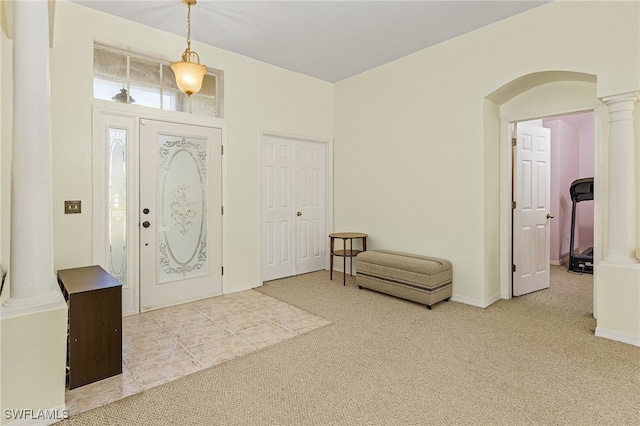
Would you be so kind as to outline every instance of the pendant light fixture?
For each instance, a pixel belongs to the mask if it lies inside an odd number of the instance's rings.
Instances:
[[[183,3],[187,5],[188,9],[187,22],[187,47],[183,54],[180,62],[171,63],[171,67],[175,76],[177,85],[180,90],[189,96],[198,92],[201,88],[204,76],[206,72],[206,66],[200,64],[200,60],[199,56],[196,52],[191,50],[191,41],[190,37],[191,29],[191,6],[196,4],[197,0],[182,0]],[[192,58],[195,58],[196,62],[192,62]]]

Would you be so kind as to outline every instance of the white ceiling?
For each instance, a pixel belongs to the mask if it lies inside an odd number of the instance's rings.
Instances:
[[[487,1],[481,0],[409,1],[230,1],[200,0],[192,9],[192,41],[208,44],[274,65],[331,82],[336,82],[487,25],[544,4],[548,0],[511,0]],[[186,24],[187,6],[180,0],[71,0],[86,6],[166,31],[184,36],[186,46]],[[216,64],[205,64],[215,68]]]

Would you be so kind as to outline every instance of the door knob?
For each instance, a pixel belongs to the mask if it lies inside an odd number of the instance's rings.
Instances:
[[[148,228],[150,226],[150,222],[148,221],[144,221],[142,224],[142,225],[144,228]]]
[[[297,214],[297,216],[302,216],[302,212],[298,211]]]
[[[555,216],[551,214],[547,214],[547,219],[553,219],[554,217]]]

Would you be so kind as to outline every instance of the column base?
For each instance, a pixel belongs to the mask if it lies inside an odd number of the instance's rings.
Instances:
[[[597,321],[596,336],[631,344],[640,347],[640,264],[636,263],[632,264],[628,263],[623,264],[603,261],[596,268],[597,287],[596,292]]]
[[[52,289],[49,293],[29,298],[19,299],[8,297],[2,303],[0,310],[0,318],[8,318],[42,312],[58,306],[60,302],[65,302],[55,276],[52,276]],[[2,293],[9,292],[10,286],[10,272],[6,278],[5,285]]]
[[[35,306],[3,307],[0,322],[0,357],[1,361],[0,372],[2,379],[0,386],[0,410],[3,414],[0,424],[50,424],[68,416],[65,406],[65,390],[67,335],[67,305],[59,290],[55,302]]]

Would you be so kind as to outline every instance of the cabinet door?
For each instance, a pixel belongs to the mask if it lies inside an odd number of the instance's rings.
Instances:
[[[69,390],[74,388],[122,373],[122,335],[121,324],[122,312],[121,287],[115,287],[72,294],[70,295],[69,318]]]

